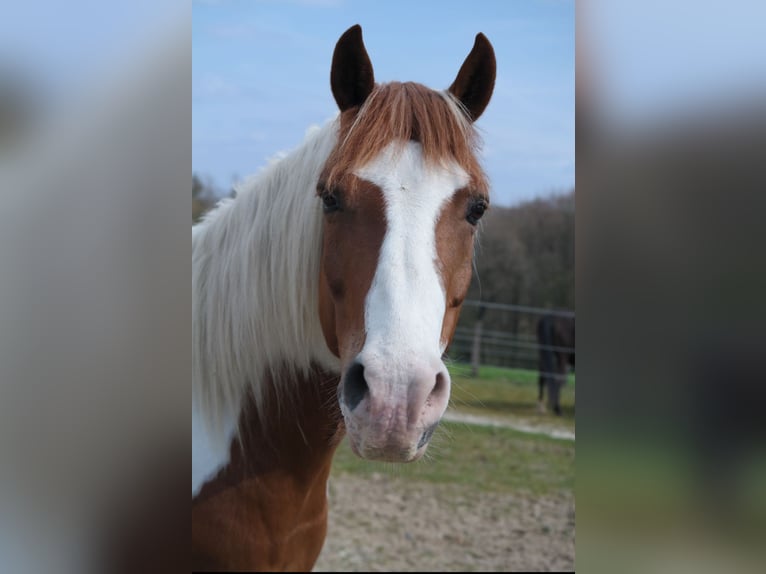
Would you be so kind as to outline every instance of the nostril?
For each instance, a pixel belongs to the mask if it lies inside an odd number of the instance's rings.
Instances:
[[[436,375],[435,384],[429,395],[429,400],[441,398],[441,396],[448,392],[449,387],[447,377],[443,371],[441,371]]]
[[[344,379],[343,400],[350,411],[353,411],[364,398],[369,391],[367,383],[364,376],[364,366],[358,362],[354,362],[348,370]]]

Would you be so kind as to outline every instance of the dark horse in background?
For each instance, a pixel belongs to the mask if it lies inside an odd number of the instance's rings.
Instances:
[[[539,319],[537,326],[537,340],[539,347],[539,411],[544,412],[545,408],[543,400],[546,387],[548,394],[548,406],[557,415],[561,415],[560,396],[561,388],[566,381],[570,365],[573,369],[575,365],[575,317],[569,317],[553,315],[545,315]]]

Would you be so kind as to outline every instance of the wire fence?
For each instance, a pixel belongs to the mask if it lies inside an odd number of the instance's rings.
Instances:
[[[541,317],[546,316],[574,318],[575,314],[573,310],[554,309],[469,300],[463,302],[464,308],[448,353],[452,360],[472,364],[476,370],[480,365],[485,365],[538,370],[540,362],[540,352],[544,350],[563,353],[574,353],[576,348],[541,344],[537,338],[537,324]]]
[[[463,303],[464,306],[471,306],[483,308],[513,312],[530,313],[528,314],[559,316],[570,318],[574,318],[575,312],[570,310],[554,309],[534,307],[518,305],[477,301],[479,300],[465,300]]]

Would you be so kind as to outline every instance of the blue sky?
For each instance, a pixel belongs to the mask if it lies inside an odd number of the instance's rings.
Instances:
[[[417,81],[436,89],[448,87],[471,49],[476,33],[483,32],[494,45],[498,64],[496,87],[490,106],[477,123],[484,142],[483,159],[492,184],[493,202],[505,205],[573,188],[575,181],[574,58],[574,2],[562,0],[457,1],[289,0],[194,0],[193,5],[192,41],[193,169],[226,191],[235,180],[257,171],[272,155],[299,146],[309,125],[321,124],[335,115],[337,109],[330,90],[329,75],[333,48],[339,36],[353,24],[360,23],[377,81]]]

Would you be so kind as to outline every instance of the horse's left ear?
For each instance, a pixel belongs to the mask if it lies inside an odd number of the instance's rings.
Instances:
[[[456,78],[448,90],[453,95],[461,102],[467,111],[472,122],[477,120],[484,111],[490,100],[494,87],[496,72],[496,61],[493,47],[484,34],[480,33],[476,35],[474,46],[462,65]]]
[[[331,70],[331,83],[332,93],[341,112],[353,107],[362,105],[374,88],[374,75],[372,65],[363,42],[361,26],[357,24],[348,29],[340,38],[337,43],[334,51]]]

